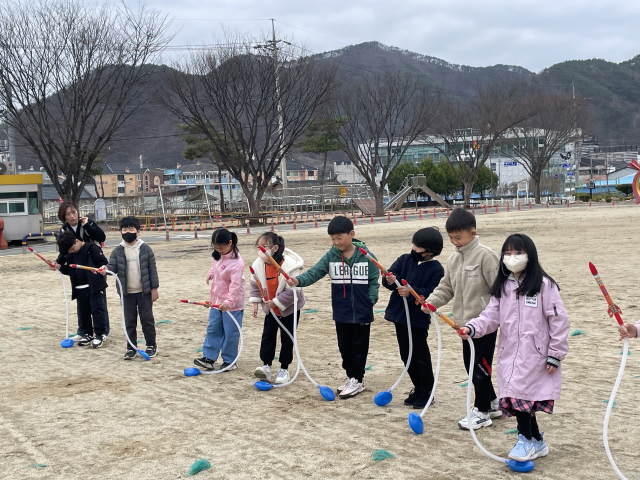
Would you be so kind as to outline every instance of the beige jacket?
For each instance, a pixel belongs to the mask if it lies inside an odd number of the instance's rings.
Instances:
[[[444,276],[427,300],[438,308],[443,306],[453,299],[453,316],[455,321],[462,326],[468,321],[478,316],[488,304],[491,297],[489,293],[497,275],[499,264],[499,256],[491,249],[481,244],[477,235],[469,244],[458,249],[447,259]]]

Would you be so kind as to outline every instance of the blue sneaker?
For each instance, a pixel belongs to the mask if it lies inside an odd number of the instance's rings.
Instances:
[[[512,459],[521,462],[525,462],[530,459],[535,453],[535,448],[533,444],[532,440],[529,440],[521,434],[518,435],[518,440],[516,444],[511,451],[508,456]]]
[[[549,451],[548,447],[544,441],[544,437],[541,441],[539,441],[532,437],[532,442],[535,449],[535,453],[530,457],[530,461],[536,458],[543,457],[548,455]],[[542,432],[541,435],[543,438],[544,432]]]

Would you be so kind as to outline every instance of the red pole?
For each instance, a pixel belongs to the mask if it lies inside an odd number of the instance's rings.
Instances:
[[[532,203],[530,200],[529,204],[530,206],[530,211],[532,208]]]
[[[421,220],[423,219],[422,215],[422,211],[420,208],[419,219]]]
[[[390,218],[390,214],[388,211],[388,222],[391,222]]]
[[[615,206],[615,200],[616,199],[612,198],[612,206]]]
[[[169,231],[167,226],[165,225],[166,236],[165,239],[166,242],[170,241],[169,235]]]
[[[484,214],[487,214],[487,207],[485,206],[484,210]]]
[[[374,223],[374,217],[372,213],[371,216],[371,223]]]
[[[437,218],[436,215],[436,207],[434,207],[433,213],[433,217],[434,219]]]
[[[447,212],[447,217],[449,217],[449,207],[447,207],[447,211],[446,214]]]
[[[548,210],[549,206],[549,201],[547,201],[546,207]]]
[[[354,216],[353,219],[354,226],[357,225],[357,216]]]
[[[521,211],[521,204],[519,200],[518,205],[518,211]]]
[[[499,206],[500,205],[496,204],[496,213],[499,213]]]
[[[194,239],[198,239],[198,233],[197,235],[198,229],[199,228],[195,227],[194,232]]]
[[[403,213],[403,218],[405,222],[407,219],[406,214],[406,210],[404,210]]]
[[[589,203],[589,207],[591,207],[591,203],[592,203],[590,199]]]
[[[251,234],[250,229],[250,227],[248,223],[247,225],[247,234]]]

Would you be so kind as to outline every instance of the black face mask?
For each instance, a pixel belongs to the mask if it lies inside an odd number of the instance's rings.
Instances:
[[[424,254],[427,252],[418,252],[412,249],[410,253],[412,259],[417,262],[425,261]]]
[[[122,236],[125,242],[129,243],[133,243],[137,238],[137,237],[136,233],[129,232],[127,233],[123,233]]]

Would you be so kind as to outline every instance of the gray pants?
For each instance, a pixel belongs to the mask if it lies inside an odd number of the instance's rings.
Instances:
[[[141,326],[145,341],[147,346],[156,346],[156,337],[155,324],[152,309],[152,305],[151,294],[136,293],[123,295],[124,301],[125,323],[128,336],[135,346],[137,342],[137,318],[139,313]],[[127,342],[127,350],[132,348]]]

